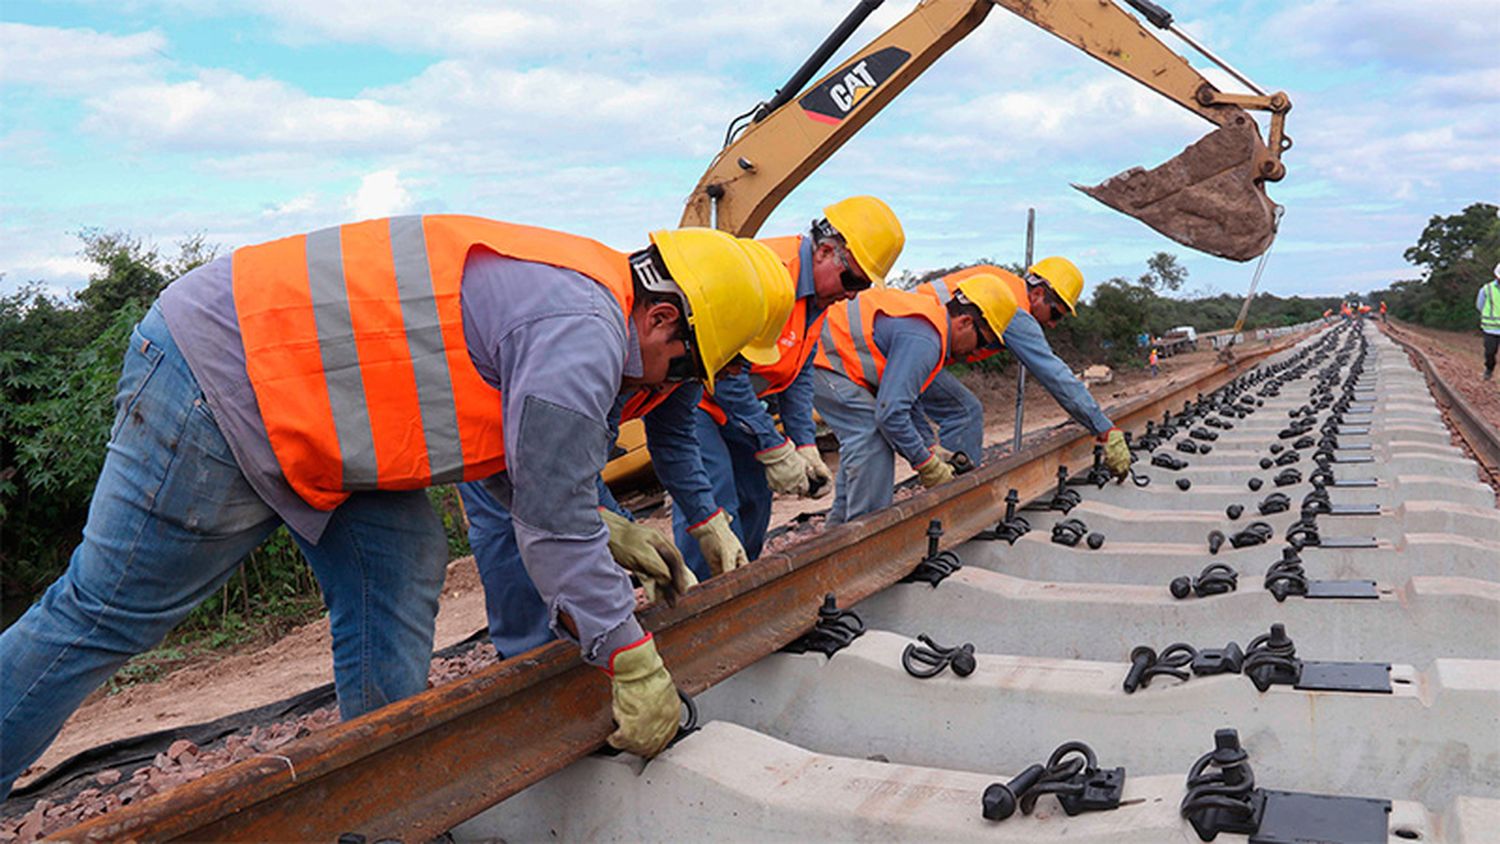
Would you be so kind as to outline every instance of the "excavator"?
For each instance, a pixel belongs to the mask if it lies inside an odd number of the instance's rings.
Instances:
[[[780,202],[940,57],[977,28],[999,5],[1207,120],[1217,128],[1173,158],[1152,169],[1132,168],[1094,185],[1073,187],[1187,246],[1220,257],[1243,262],[1264,254],[1274,239],[1281,209],[1267,196],[1264,183],[1282,180],[1286,172],[1280,156],[1293,145],[1283,126],[1292,102],[1284,92],[1268,93],[1181,30],[1168,10],[1148,0],[1122,0],[1142,17],[1138,18],[1111,0],[927,0],[811,86],[804,87],[884,0],[861,0],[774,96],[731,121],[724,145],[689,196],[680,225],[712,227],[751,238]],[[605,480],[613,484],[650,466],[639,424],[623,427],[615,458],[605,469]],[[1250,94],[1221,91],[1148,29],[1146,25],[1171,33],[1250,90]],[[1249,110],[1269,113],[1269,127],[1265,141]]]

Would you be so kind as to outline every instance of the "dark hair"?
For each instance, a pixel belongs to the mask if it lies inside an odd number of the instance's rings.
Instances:
[[[978,306],[970,302],[961,301],[955,296],[947,301],[946,306],[950,320],[965,315],[970,316],[979,323],[986,324],[983,313]]]
[[[670,285],[674,290],[660,289],[663,283],[672,281],[670,273],[655,244],[629,255],[629,263],[631,268],[634,302],[639,306],[649,307],[661,303],[671,304],[679,309],[686,323],[686,311],[681,296],[675,289],[675,284]]]

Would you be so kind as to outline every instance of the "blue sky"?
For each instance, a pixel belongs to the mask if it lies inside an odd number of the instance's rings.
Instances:
[[[32,279],[69,291],[87,278],[75,232],[86,227],[125,231],[174,252],[177,240],[198,233],[225,249],[360,218],[410,212],[461,212],[554,227],[635,249],[648,230],[675,224],[687,195],[718,149],[728,120],[771,94],[853,5],[852,0],[477,2],[416,3],[393,0],[79,0],[68,2],[9,0],[0,14],[0,294]],[[1266,88],[1290,93],[1288,176],[1269,191],[1287,212],[1261,285],[1275,293],[1325,294],[1370,289],[1416,273],[1400,257],[1432,215],[1500,198],[1500,27],[1493,0],[1305,0],[1301,2],[1181,0],[1168,4],[1180,25]],[[901,214],[909,240],[897,268],[919,270],[983,257],[1020,260],[1026,207],[1038,209],[1038,253],[1070,255],[1091,282],[1140,272],[1153,251],[1174,251],[1191,272],[1187,290],[1243,291],[1254,267],[1193,253],[1070,189],[1135,165],[1154,166],[1206,132],[1210,125],[1000,8],[787,198],[761,231],[767,235],[798,231],[829,201],[854,193],[880,194]],[[911,10],[915,3],[889,0],[846,45],[844,56]]]

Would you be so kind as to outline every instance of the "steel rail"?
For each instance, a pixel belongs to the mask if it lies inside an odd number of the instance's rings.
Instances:
[[[1492,485],[1500,485],[1500,433],[1486,423],[1477,410],[1443,378],[1437,367],[1420,346],[1412,341],[1405,330],[1386,324],[1385,333],[1405,351],[1423,373],[1444,416],[1491,479]]]
[[[435,836],[599,748],[613,727],[606,675],[580,662],[572,644],[554,643],[287,745],[276,755],[260,755],[59,833],[61,840],[333,840],[348,831],[380,839],[423,840]],[[832,591],[844,608],[886,588],[911,571],[926,549],[928,519],[942,519],[948,547],[994,524],[1003,511],[1005,493],[1014,486],[1027,501],[1054,487],[1057,467],[1091,462],[1094,439],[1075,425],[1029,438],[1024,450],[857,521],[830,529],[782,554],[767,554],[751,565],[706,582],[670,607],[656,606],[642,614],[680,688],[695,695],[776,650],[811,628],[824,595]],[[1164,392],[1111,407],[1113,419],[1122,428],[1138,427],[1231,380],[1242,367],[1289,346],[1303,335],[1294,335]]]

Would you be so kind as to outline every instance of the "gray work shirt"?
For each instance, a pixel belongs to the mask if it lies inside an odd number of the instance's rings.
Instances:
[[[609,453],[608,416],[631,360],[639,374],[638,344],[610,291],[582,274],[548,265],[517,261],[476,249],[467,262],[461,290],[465,338],[472,362],[486,382],[499,389],[508,469],[490,486],[512,512],[517,543],[528,572],[553,614],[553,628],[561,638],[574,638],[555,622],[558,612],[567,612],[577,625],[584,660],[605,667],[614,651],[641,638],[630,582],[607,550],[608,533],[598,513],[594,482]],[[290,489],[275,458],[248,378],[232,293],[230,256],[197,269],[167,287],[160,298],[164,315],[248,481],[294,532],[316,543],[331,514],[311,507]]]

